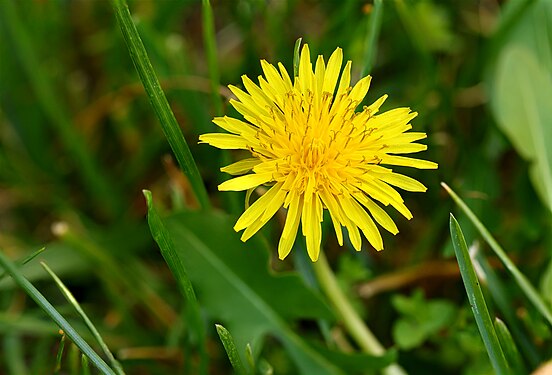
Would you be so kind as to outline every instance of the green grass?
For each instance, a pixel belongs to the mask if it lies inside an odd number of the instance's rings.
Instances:
[[[552,81],[551,5],[548,0],[514,1],[484,4],[472,0],[462,3],[431,0],[361,1],[180,1],[126,0],[69,2],[0,0],[0,315],[0,372],[13,375],[53,373],[84,374],[300,374],[445,373],[455,374],[530,373],[552,356],[552,216],[550,210],[550,108]],[[439,163],[438,171],[411,170],[405,173],[428,186],[426,194],[401,193],[414,218],[408,221],[387,209],[401,232],[395,236],[384,234],[385,252],[376,252],[365,242],[362,253],[336,243],[328,216],[324,221],[325,280],[313,270],[301,238],[286,261],[278,261],[277,248],[283,215],[278,216],[244,245],[232,228],[244,205],[245,193],[220,193],[216,186],[229,177],[218,169],[242,158],[241,152],[224,152],[198,143],[198,135],[215,131],[213,116],[239,116],[229,104],[228,84],[240,86],[243,73],[255,81],[262,72],[259,61],[282,62],[291,75],[302,43],[308,43],[312,54],[327,57],[339,46],[353,63],[353,82],[368,73],[374,77],[364,106],[385,94],[390,95],[382,110],[404,106],[419,113],[412,123],[414,131],[426,131],[428,150],[419,156]],[[324,293],[348,299],[339,305]],[[351,332],[351,321],[361,326],[359,335]],[[377,346],[365,343],[372,334]]]

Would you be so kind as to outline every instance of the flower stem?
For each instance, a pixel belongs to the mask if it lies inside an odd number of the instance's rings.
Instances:
[[[384,355],[385,349],[359,316],[356,312],[338,284],[334,274],[331,269],[323,252],[321,252],[317,261],[313,263],[313,268],[317,279],[321,288],[328,298],[335,311],[349,333],[363,351],[372,355]],[[383,370],[384,374],[389,375],[402,375],[407,374],[398,364],[391,364]]]

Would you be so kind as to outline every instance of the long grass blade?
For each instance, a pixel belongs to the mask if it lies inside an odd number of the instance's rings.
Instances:
[[[88,317],[78,302],[73,295],[58,276],[57,276],[45,262],[39,262],[52,278],[68,302],[72,305],[83,320],[95,339],[96,339],[100,347],[109,361],[111,365],[118,375],[123,375],[125,374],[123,369],[119,362],[115,359],[109,348],[92,322]]]
[[[200,204],[204,208],[210,208],[210,203],[207,192],[194,159],[164,93],[133,21],[127,4],[125,0],[111,0],[116,17],[131,57],[147,95],[158,118],[166,138],[170,145],[181,168],[188,178],[195,194]]]
[[[545,318],[552,326],[552,313],[536,290],[525,276],[515,265],[509,258],[506,253],[490,233],[473,212],[457,194],[445,183],[441,181],[441,184],[455,202],[467,216],[480,233],[483,238],[488,244],[514,278],[517,283],[527,297],[535,307]]]
[[[152,195],[150,191],[142,190],[146,200],[148,211],[147,218],[149,227],[153,238],[157,244],[165,261],[169,267],[177,282],[181,293],[186,299],[187,305],[190,310],[191,325],[195,329],[199,345],[199,349],[201,357],[200,368],[200,374],[207,374],[207,361],[205,335],[205,328],[200,313],[200,307],[195,292],[184,265],[181,260],[176,251],[171,237],[153,205]]]
[[[377,42],[381,26],[383,10],[383,0],[375,0],[369,17],[368,18],[368,31],[366,37],[365,44],[364,59],[363,57],[364,65],[361,74],[361,78],[370,74],[373,66],[377,48]]]
[[[458,223],[452,214],[450,216],[450,226],[451,238],[468,298],[481,336],[495,372],[499,375],[507,375],[511,373],[503,351],[501,347],[482,292],[468,250],[462,231]]]
[[[89,345],[67,321],[49,302],[20,272],[15,264],[11,261],[0,251],[0,264],[14,280],[39,306],[64,332],[77,346],[85,356],[89,358],[91,362],[102,374],[113,375],[117,375],[107,364]]]
[[[215,324],[216,329],[219,337],[224,346],[225,350],[233,368],[238,375],[245,375],[246,373],[237,349],[231,334],[226,328],[219,324]]]

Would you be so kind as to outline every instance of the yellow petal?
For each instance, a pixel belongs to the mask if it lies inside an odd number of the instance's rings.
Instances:
[[[345,94],[348,89],[350,84],[351,74],[351,65],[352,65],[351,61],[347,61],[341,77],[338,89],[336,96],[338,99],[341,95]]]
[[[199,136],[200,143],[207,143],[211,145],[220,149],[248,149],[248,144],[247,140],[242,137],[238,135],[215,133],[210,133],[208,134],[204,134]]]
[[[388,174],[380,175],[380,179],[389,184],[400,188],[407,191],[416,192],[425,192],[427,189],[423,184],[416,180],[407,176],[401,174],[395,173]]]
[[[219,169],[223,172],[233,175],[240,175],[249,172],[253,167],[262,162],[258,159],[254,158],[247,158],[234,163]]]
[[[299,69],[299,73],[298,77],[301,89],[305,93],[308,91],[313,91],[313,73],[312,66],[310,58],[310,53],[308,45],[304,43],[300,56]]]
[[[343,53],[341,48],[337,48],[331,55],[326,68],[324,78],[324,83],[322,88],[322,92],[334,93],[336,84],[338,79],[342,64],[343,57]]]
[[[392,165],[411,167],[419,169],[437,169],[439,164],[429,161],[423,160],[405,157],[401,156],[389,155],[382,156],[381,164]]]
[[[349,94],[350,99],[359,103],[363,100],[367,93],[369,89],[371,80],[373,78],[370,76],[366,76],[357,82]]]
[[[362,204],[370,211],[370,213],[379,224],[388,231],[394,235],[398,233],[398,229],[395,223],[389,215],[378,205],[372,200],[363,194],[355,197]]]
[[[246,190],[250,188],[255,187],[268,182],[272,180],[272,174],[268,173],[263,174],[250,174],[238,177],[228,180],[224,182],[218,186],[219,191],[241,191]]]
[[[303,201],[299,195],[295,194],[290,202],[289,207],[281,237],[279,242],[278,249],[279,258],[284,259],[288,255],[291,250],[296,238],[298,228],[300,221]]]

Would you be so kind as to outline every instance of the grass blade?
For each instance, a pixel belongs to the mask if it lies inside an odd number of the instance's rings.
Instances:
[[[124,371],[121,365],[114,357],[98,331],[67,287],[63,283],[59,277],[55,274],[45,262],[39,262],[42,266],[50,275],[55,282],[62,293],[67,300],[75,309],[81,317],[92,334],[97,341],[100,347],[109,361],[111,365],[118,375],[124,375]]]
[[[64,332],[77,346],[85,356],[87,356],[95,367],[103,374],[116,375],[116,374],[76,331],[67,321],[29,281],[20,273],[15,264],[11,261],[0,251],[0,264],[14,280],[39,306]]]
[[[216,116],[223,116],[223,102],[220,93],[220,73],[217,56],[217,50],[215,34],[215,23],[212,8],[209,0],[202,0],[202,7],[203,23],[202,21],[203,30],[204,44],[207,55],[207,60],[212,98]],[[238,200],[238,196],[234,191],[229,194],[224,194],[223,198],[226,206],[231,213],[238,215],[242,208]],[[221,150],[217,153],[220,155],[220,161],[222,165],[227,165],[231,163],[230,153],[226,150]],[[218,183],[221,183],[228,178],[219,177]]]
[[[445,183],[441,182],[443,187],[467,216],[480,233],[483,238],[488,244],[514,278],[515,280],[527,297],[535,307],[545,318],[552,326],[552,313],[536,290],[525,276],[508,257],[502,248],[473,212],[457,194]]]
[[[170,145],[181,168],[189,179],[193,190],[200,204],[204,208],[209,208],[210,204],[207,192],[194,159],[164,93],[136,28],[125,0],[111,0],[116,17],[131,57],[147,95],[158,118],[166,138]]]
[[[495,372],[500,375],[505,375],[510,374],[510,370],[497,336],[479,284],[467,247],[462,231],[458,223],[452,214],[450,216],[450,226],[451,238],[468,298],[480,333]]]
[[[200,313],[200,307],[195,292],[184,265],[176,251],[171,237],[153,205],[152,195],[150,191],[142,190],[146,200],[148,211],[147,217],[148,223],[152,236],[157,244],[165,261],[169,267],[177,282],[181,293],[186,299],[187,305],[190,309],[191,325],[195,329],[199,345],[199,349],[201,357],[200,366],[200,374],[207,374],[207,358],[204,325]]]
[[[298,77],[299,73],[300,51],[301,47],[302,38],[298,38],[295,43],[294,50],[293,61],[294,77]]]
[[[361,71],[361,78],[368,75],[371,72],[376,53],[377,45],[377,41],[379,34],[381,26],[383,10],[383,0],[375,0],[372,8],[371,13],[368,19],[368,31],[366,36],[364,56],[363,60],[364,64],[363,68]]]
[[[39,249],[23,259],[24,260],[18,261],[16,261],[16,264],[19,265],[24,265],[31,261],[32,260],[37,256],[42,253],[45,249],[45,247],[44,247],[40,249]],[[0,280],[1,280],[6,276],[6,272],[5,271],[1,273],[0,274]]]
[[[495,318],[494,325],[498,338],[502,348],[504,349],[504,353],[512,370],[513,374],[518,375],[526,374],[528,372],[524,367],[523,362],[521,356],[513,339],[506,325],[503,321],[498,318]]]
[[[233,339],[230,333],[226,328],[219,324],[215,324],[216,329],[220,339],[222,342],[226,352],[231,364],[235,371],[239,375],[245,375],[246,373],[237,349]]]
[[[65,346],[65,342],[66,338],[65,334],[62,334],[58,350],[56,357],[56,363],[54,371],[54,374],[58,374],[60,372],[61,368],[61,364],[64,350]]]
[[[215,110],[215,114],[220,117],[223,113],[223,103],[219,92],[220,76],[218,63],[214,23],[214,19],[211,5],[209,0],[202,0],[202,14],[203,18],[202,20],[204,43],[207,56],[207,62],[211,87],[212,99]]]

